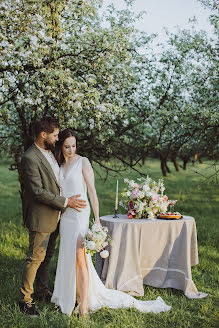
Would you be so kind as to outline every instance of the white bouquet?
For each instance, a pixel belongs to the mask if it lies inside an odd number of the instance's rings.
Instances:
[[[164,184],[162,179],[159,180],[158,183],[153,180],[148,176],[145,178],[139,178],[137,184],[134,180],[124,179],[124,182],[128,185],[121,194],[124,200],[120,201],[120,205],[125,208],[128,212],[128,217],[131,219],[137,219],[144,218],[151,219],[157,214],[161,212],[166,212],[169,204],[168,197],[165,195],[163,193],[165,189]]]
[[[97,252],[100,252],[100,256],[103,258],[107,258],[109,256],[109,252],[103,249],[110,243],[111,243],[111,238],[109,234],[108,233],[108,228],[97,224],[93,224],[91,228],[92,229],[89,229],[87,234],[84,239],[84,245],[86,249],[86,252],[91,254],[91,256]]]

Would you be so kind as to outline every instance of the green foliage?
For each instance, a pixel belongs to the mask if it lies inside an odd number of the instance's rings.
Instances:
[[[6,163],[0,165],[1,182],[0,187],[0,206],[1,210],[0,217],[1,228],[0,237],[0,281],[1,285],[0,294],[0,327],[5,328],[11,327],[18,328],[34,327],[41,328],[50,327],[65,328],[69,327],[110,328],[118,327],[159,328],[170,328],[174,327],[185,328],[217,328],[217,300],[219,296],[218,283],[219,277],[218,266],[219,262],[218,251],[218,225],[219,197],[218,190],[213,182],[205,182],[200,176],[193,173],[190,169],[196,169],[202,174],[212,174],[211,162],[204,164],[198,164],[194,167],[190,165],[187,171],[183,173],[171,173],[164,181],[167,194],[170,198],[179,200],[175,208],[183,214],[194,216],[196,221],[198,235],[199,255],[199,265],[192,268],[193,279],[198,289],[209,294],[207,298],[203,299],[190,300],[185,297],[181,291],[170,289],[158,289],[145,285],[145,296],[140,299],[149,300],[160,296],[173,307],[170,312],[157,314],[143,314],[134,309],[126,310],[114,310],[105,308],[90,315],[88,319],[81,319],[73,315],[69,318],[61,313],[53,304],[39,303],[37,305],[41,313],[39,318],[29,318],[20,313],[18,308],[19,290],[23,262],[27,253],[28,241],[27,231],[22,227],[21,210],[21,204],[18,190],[17,173],[8,171]],[[113,213],[115,198],[116,180],[119,179],[119,192],[124,186],[123,178],[136,179],[140,175],[130,169],[123,172],[123,176],[118,175],[108,178],[104,184],[102,180],[96,173],[96,186],[99,198],[101,215]],[[158,161],[153,160],[148,162],[145,166],[141,168],[141,172],[149,174],[153,179],[158,180],[161,176]],[[51,291],[53,286],[58,253],[58,246],[51,265],[50,280]],[[96,172],[105,174],[99,166],[95,166]]]
[[[136,90],[139,78],[136,72],[135,63],[138,56],[138,48],[143,44],[147,44],[150,38],[140,40],[138,34],[134,29],[133,24],[134,18],[128,10],[115,15],[110,10],[102,19],[98,15],[98,7],[102,1],[72,1],[41,1],[34,3],[26,1],[12,1],[9,5],[6,0],[1,3],[3,18],[1,37],[2,60],[0,66],[2,91],[1,96],[2,105],[1,112],[2,136],[9,136],[2,144],[13,154],[20,153],[28,147],[33,136],[31,130],[32,124],[38,116],[51,115],[59,117],[62,127],[70,126],[77,130],[81,140],[81,148],[89,155],[90,159],[97,159],[101,153],[103,159],[111,156],[112,150],[111,143],[117,132],[118,127],[114,126],[116,120],[122,119],[129,110],[123,106],[125,97],[133,95]]]
[[[135,15],[132,8],[134,1],[126,1],[127,8],[118,12],[112,5],[100,15],[101,0],[53,0],[44,1],[16,0],[4,1],[0,3],[1,13],[0,48],[1,52],[0,71],[0,146],[7,151],[19,168],[20,156],[33,140],[32,126],[37,117],[51,115],[59,118],[62,128],[72,127],[77,131],[80,142],[80,152],[109,170],[106,161],[117,158],[121,163],[120,171],[128,166],[133,166],[150,155],[161,159],[164,176],[166,162],[180,157],[186,162],[198,153],[209,158],[218,160],[219,154],[219,115],[217,99],[217,63],[216,40],[210,39],[203,31],[197,32],[194,25],[188,30],[177,30],[173,34],[167,31],[168,39],[167,44],[160,45],[160,52],[153,50],[152,45],[155,36],[137,31],[134,26],[140,15]]]
[[[217,1],[215,0],[199,0],[200,3],[206,8],[210,9],[212,13],[209,18],[209,19],[211,23],[215,29],[215,31],[218,35],[219,29],[218,21],[219,15],[219,6]]]

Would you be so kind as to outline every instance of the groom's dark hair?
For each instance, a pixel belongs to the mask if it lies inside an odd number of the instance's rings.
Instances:
[[[58,120],[53,117],[45,116],[36,121],[34,125],[34,131],[35,137],[38,137],[41,132],[51,133],[53,132],[55,128],[60,128]]]

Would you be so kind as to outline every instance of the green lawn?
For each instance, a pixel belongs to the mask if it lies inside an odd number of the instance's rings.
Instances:
[[[8,164],[3,161],[0,165],[0,221],[1,225],[0,238],[0,327],[10,328],[15,327],[92,327],[99,328],[106,327],[161,328],[165,327],[190,328],[201,327],[205,328],[214,327],[219,327],[217,320],[217,299],[219,295],[218,283],[219,279],[218,227],[219,211],[219,185],[212,181],[204,182],[202,177],[191,170],[195,168],[191,164],[186,171],[175,172],[170,164],[171,172],[165,180],[166,192],[169,198],[179,199],[177,210],[186,215],[195,216],[198,234],[199,254],[199,260],[200,264],[192,269],[193,279],[199,291],[207,292],[209,296],[205,299],[195,300],[188,300],[181,291],[170,289],[159,289],[145,286],[145,295],[142,299],[148,300],[161,296],[172,308],[170,312],[157,314],[143,314],[134,309],[124,310],[112,310],[105,308],[91,315],[86,319],[77,318],[74,314],[69,318],[61,313],[53,304],[37,303],[41,315],[37,318],[30,318],[20,313],[17,304],[19,297],[19,289],[23,262],[27,251],[28,243],[28,236],[26,231],[22,226],[19,186],[16,172],[8,170]],[[100,203],[100,215],[109,214],[114,211],[116,180],[119,180],[120,192],[123,185],[123,177],[135,178],[140,177],[138,173],[128,170],[121,176],[115,174],[104,182],[97,173],[103,174],[102,170],[96,167],[96,187]],[[147,173],[155,179],[162,177],[158,161],[151,160],[147,162],[145,166],[140,168],[142,172]],[[58,252],[58,247],[51,265],[50,286],[52,291]],[[212,169],[209,162],[205,164],[195,164],[201,174],[210,174]]]

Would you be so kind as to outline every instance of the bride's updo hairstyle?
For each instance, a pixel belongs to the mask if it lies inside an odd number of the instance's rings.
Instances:
[[[75,137],[77,141],[77,137],[75,131],[70,128],[68,128],[63,130],[59,133],[59,141],[56,142],[55,149],[55,157],[59,165],[61,165],[64,161],[64,157],[62,153],[62,147],[65,140],[70,137]]]

